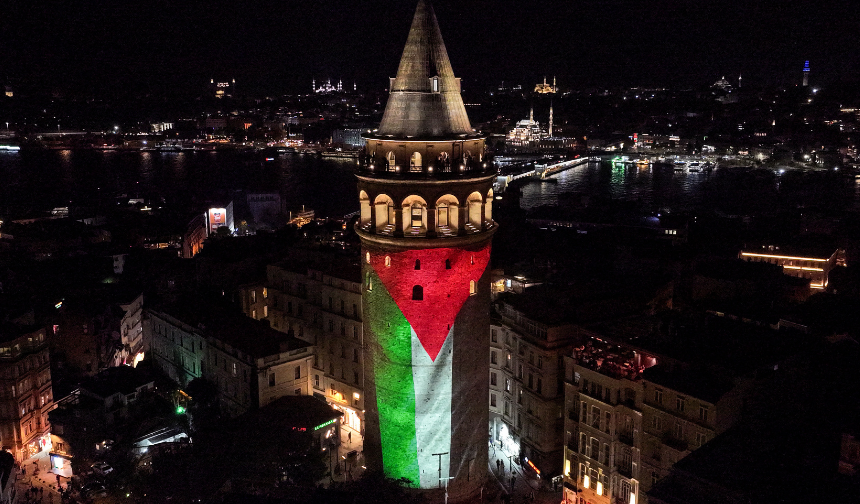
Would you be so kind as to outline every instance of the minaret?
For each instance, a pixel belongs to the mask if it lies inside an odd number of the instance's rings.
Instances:
[[[807,87],[808,85],[810,68],[808,59],[804,64],[803,71],[803,78],[802,83],[803,87]]]
[[[357,171],[360,216],[355,228],[362,245],[362,298],[364,322],[365,402],[364,453],[368,470],[383,471],[389,478],[409,480],[408,486],[432,502],[475,502],[479,500],[487,471],[490,281],[489,263],[491,240],[497,226],[492,217],[494,171],[484,154],[486,137],[472,130],[460,93],[459,79],[454,76],[433,8],[424,0],[419,1],[396,77],[390,80],[390,95],[378,130],[364,136],[366,143]]]
[[[738,82],[738,88],[739,90],[742,86],[742,77],[739,73]]]
[[[530,109],[529,121],[530,125],[532,125],[534,124],[534,120],[533,115],[534,117],[533,110],[533,104]]]
[[[552,103],[549,110],[548,135],[550,137],[554,136],[553,135],[553,110]]]
[[[553,93],[556,93],[557,91],[556,81],[556,77],[554,75],[553,82]]]
[[[315,93],[317,89],[315,83],[315,79],[313,79],[312,82],[312,89]]]

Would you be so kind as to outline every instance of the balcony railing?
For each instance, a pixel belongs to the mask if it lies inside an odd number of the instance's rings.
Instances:
[[[663,438],[663,443],[673,449],[679,451],[688,451],[688,444],[686,441],[678,439],[671,435],[665,435]]]
[[[452,159],[447,161],[433,160],[428,162],[424,165],[414,167],[398,165],[390,167],[386,161],[375,159],[369,156],[360,156],[357,167],[358,173],[363,176],[386,178],[397,178],[406,179],[431,177],[438,179],[445,179],[468,178],[496,173],[496,169],[491,161],[487,159],[480,160],[476,157]]]
[[[619,440],[620,442],[629,446],[634,446],[634,438],[633,433],[619,433]]]

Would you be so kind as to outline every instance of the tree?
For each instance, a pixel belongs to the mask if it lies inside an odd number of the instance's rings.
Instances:
[[[196,433],[211,431],[217,424],[220,417],[220,411],[217,387],[211,382],[203,378],[195,378],[189,382],[184,391],[191,397],[186,408],[186,413],[189,418],[189,425],[192,431]]]

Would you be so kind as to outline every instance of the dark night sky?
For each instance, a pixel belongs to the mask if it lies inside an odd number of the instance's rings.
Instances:
[[[356,80],[361,89],[387,87],[386,77],[394,75],[417,0],[207,1],[188,0],[42,1],[6,0],[0,8],[0,78],[38,82],[50,88],[162,90],[189,87],[212,78],[234,78],[249,91],[277,94],[310,89],[310,78],[343,77],[345,84]],[[620,0],[564,1],[461,0],[433,2],[456,74],[468,82],[475,78],[486,85],[503,80],[533,84],[545,74],[559,76],[559,85],[608,87],[633,85],[660,86],[709,84],[723,75],[735,79],[742,72],[746,84],[795,82],[804,59],[811,60],[814,83],[856,79],[860,70],[860,9],[855,0],[785,1]]]

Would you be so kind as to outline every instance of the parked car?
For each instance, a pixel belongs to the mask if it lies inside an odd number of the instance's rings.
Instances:
[[[105,497],[107,493],[105,486],[100,483],[93,482],[85,485],[81,488],[80,493],[84,498],[88,499],[92,499],[96,497]]]
[[[105,476],[110,473],[114,470],[111,466],[104,462],[98,462],[91,466],[93,472],[101,476]]]

